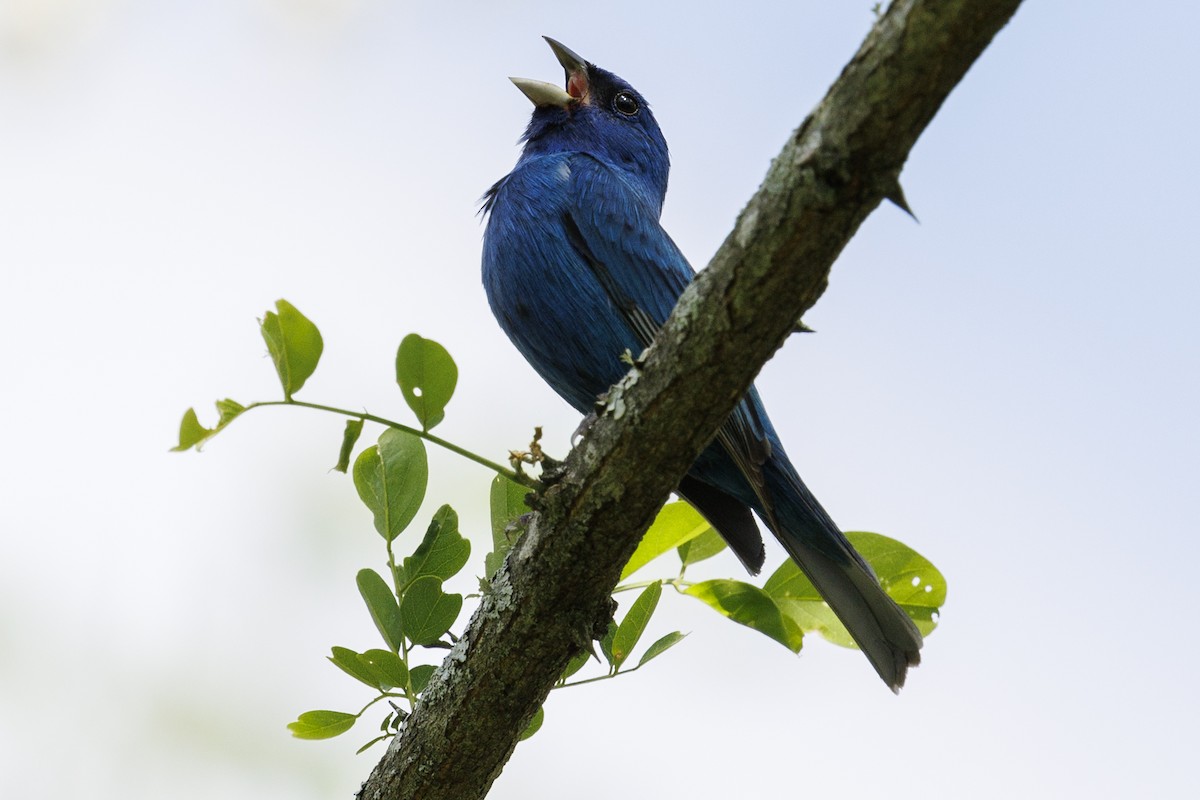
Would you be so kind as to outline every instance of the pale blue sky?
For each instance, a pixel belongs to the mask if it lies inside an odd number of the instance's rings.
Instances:
[[[244,402],[279,393],[254,318],[285,296],[323,327],[325,361],[301,397],[406,417],[390,368],[398,340],[412,330],[443,342],[458,359],[462,378],[439,434],[495,457],[526,442],[532,425],[544,424],[551,452],[563,453],[577,416],[533,375],[490,318],[479,281],[478,196],[511,167],[530,107],[506,76],[559,79],[544,33],[633,82],[652,102],[674,157],[664,224],[697,266],[706,263],[781,144],[840,71],[871,23],[870,2],[772,4],[721,10],[701,4],[421,3],[333,0],[186,3],[144,0],[8,0],[0,5],[0,348],[5,455],[0,467],[0,782],[12,796],[95,797],[349,797],[380,754],[353,755],[370,725],[328,744],[293,741],[282,726],[307,707],[357,709],[364,695],[324,659],[330,645],[376,646],[352,578],[382,550],[348,480],[328,470],[341,422],[298,410],[263,411],[240,421],[198,456],[167,454],[183,409],[229,395]],[[898,699],[881,685],[861,656],[811,638],[799,657],[681,597],[665,596],[656,626],[692,631],[685,643],[635,677],[552,694],[543,732],[520,746],[492,793],[493,798],[777,795],[858,798],[910,792],[925,797],[1195,797],[1195,601],[1198,359],[1194,38],[1200,15],[1191,5],[1028,2],[954,93],[914,150],[902,179],[921,224],[882,206],[836,264],[827,294],[806,319],[820,333],[792,339],[758,382],[799,470],[842,526],[900,537],[941,566],[951,586],[942,624]],[[483,556],[488,473],[437,453],[425,519],[443,501],[456,505]],[[705,574],[740,576],[728,555]]]

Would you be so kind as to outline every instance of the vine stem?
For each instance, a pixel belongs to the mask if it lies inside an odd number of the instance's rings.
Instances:
[[[360,718],[366,711],[379,701],[394,697],[397,698],[405,697],[406,695],[393,692],[383,692],[366,704],[355,716],[356,718]]]
[[[683,580],[682,576],[675,578],[665,578],[633,583],[619,585],[613,589],[613,594],[639,589],[644,589],[653,584],[657,583],[671,586],[680,592],[684,592],[689,587],[694,584]]]
[[[554,687],[554,689],[560,689],[573,687],[601,681],[605,680],[609,680],[634,673],[644,665],[640,663],[631,668],[607,674],[585,679],[559,684]]]
[[[276,406],[291,406],[307,408],[372,422],[408,433],[472,461],[532,490],[541,491],[544,487],[540,481],[485,458],[428,432],[365,412],[359,412],[326,405],[296,400],[255,401],[246,406],[243,413],[257,407]]]

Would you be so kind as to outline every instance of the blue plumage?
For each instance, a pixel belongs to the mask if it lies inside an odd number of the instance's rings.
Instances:
[[[597,398],[628,371],[620,356],[628,350],[636,355],[649,345],[695,272],[659,223],[670,168],[666,142],[644,98],[622,79],[587,62],[557,42],[547,39],[566,72],[566,90],[539,81],[513,80],[536,105],[516,168],[489,190],[484,207],[489,216],[483,247],[483,279],[490,305],[505,333],[551,387],[582,413],[591,411]],[[678,489],[711,522],[750,571],[759,572],[765,559],[760,536],[749,509],[753,509],[821,592],[892,690],[902,686],[908,666],[918,664],[922,639],[915,626],[882,590],[873,574],[801,481],[784,452],[756,391],[752,387]]]

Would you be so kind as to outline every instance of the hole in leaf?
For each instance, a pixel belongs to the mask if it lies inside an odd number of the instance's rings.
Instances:
[[[422,397],[422,389],[419,387],[413,387],[412,392],[415,397]]]
[[[920,577],[918,576],[914,576],[911,581],[911,583],[913,587],[917,587],[920,583]]]
[[[932,585],[926,585],[923,590],[927,593],[932,593],[933,589]]]

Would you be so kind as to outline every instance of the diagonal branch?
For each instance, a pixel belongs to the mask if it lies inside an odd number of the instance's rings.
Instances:
[[[898,175],[914,143],[954,86],[1018,7],[1020,0],[897,0],[883,15],[825,97],[787,143],[712,262],[687,291],[642,363],[613,388],[602,416],[567,461],[562,479],[541,497],[537,509],[464,633],[432,680],[418,706],[364,786],[361,796],[368,799],[421,798],[425,800],[483,798],[511,755],[518,738],[571,657],[603,631],[611,614],[611,593],[621,569],[656,512],[762,367],[824,290],[831,265],[864,219],[887,196],[898,196]]]

